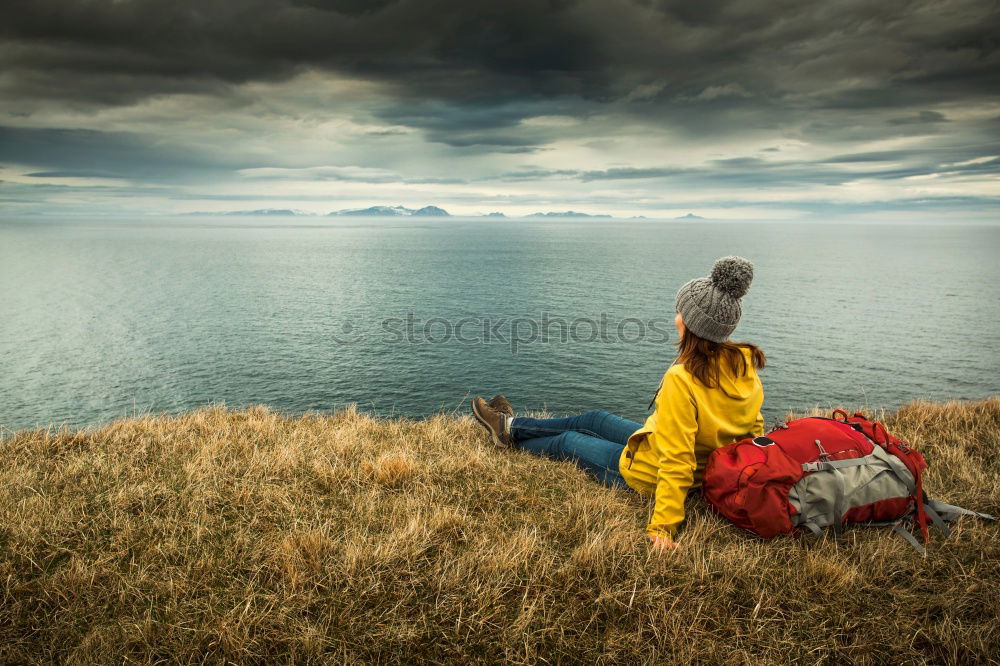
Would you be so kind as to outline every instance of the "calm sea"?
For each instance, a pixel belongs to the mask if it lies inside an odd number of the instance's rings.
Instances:
[[[705,275],[716,257],[733,253],[752,259],[757,271],[734,339],[756,342],[766,351],[765,414],[769,423],[791,409],[838,404],[891,408],[915,399],[979,398],[1000,392],[1000,226],[679,221],[263,218],[167,218],[134,220],[7,220],[0,223],[0,423],[7,430],[64,423],[74,426],[96,424],[137,412],[175,412],[218,401],[233,406],[263,403],[287,411],[326,410],[350,403],[376,413],[419,416],[442,410],[465,410],[470,396],[503,391],[518,408],[563,413],[600,407],[640,421],[662,374],[674,357],[674,292],[688,279]]]

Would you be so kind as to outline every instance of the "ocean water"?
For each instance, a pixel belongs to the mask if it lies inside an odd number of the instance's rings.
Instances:
[[[236,406],[264,403],[286,411],[327,410],[349,404],[384,415],[422,416],[442,410],[465,411],[470,397],[503,391],[517,408],[565,413],[600,407],[640,421],[662,374],[674,358],[674,293],[686,280],[707,274],[715,258],[731,253],[751,258],[757,271],[734,339],[755,342],[767,353],[764,412],[769,424],[792,409],[839,404],[891,408],[916,399],[972,399],[1000,393],[1000,269],[1000,226],[948,223],[930,225],[763,222],[566,220],[253,218],[166,218],[129,220],[0,220],[0,424],[6,431],[52,424],[93,425],[138,412],[177,412],[213,402]]]

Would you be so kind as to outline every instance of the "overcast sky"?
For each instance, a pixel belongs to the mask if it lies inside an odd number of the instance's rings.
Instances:
[[[849,214],[989,217],[1000,210],[1000,9],[995,1],[690,0],[573,0],[478,2],[467,0],[6,0],[0,25],[0,203],[5,213],[164,213],[289,207],[315,212],[379,204],[440,205],[454,214],[504,213],[514,215],[553,209],[668,218],[690,212],[709,217],[778,218]]]

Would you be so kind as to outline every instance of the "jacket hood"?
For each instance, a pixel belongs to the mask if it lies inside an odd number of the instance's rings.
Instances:
[[[754,392],[759,381],[757,373],[752,362],[752,352],[747,348],[740,348],[746,361],[746,374],[742,376],[737,376],[734,368],[727,362],[721,362],[719,377],[720,388],[731,396],[739,398],[748,398]]]

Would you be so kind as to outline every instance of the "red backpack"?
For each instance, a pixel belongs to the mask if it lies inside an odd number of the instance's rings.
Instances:
[[[849,522],[891,526],[921,553],[925,549],[902,524],[907,518],[917,525],[925,544],[929,539],[928,518],[946,537],[951,533],[945,523],[965,514],[991,520],[995,517],[928,499],[921,480],[927,464],[923,456],[904,442],[892,436],[881,423],[873,423],[858,411],[851,418],[842,410],[835,410],[831,418],[808,417],[790,421],[764,436],[747,438],[711,452],[703,476],[703,495],[712,509],[737,525],[767,539],[780,534],[801,535],[806,529],[818,536],[823,528],[831,525],[836,531]]]

